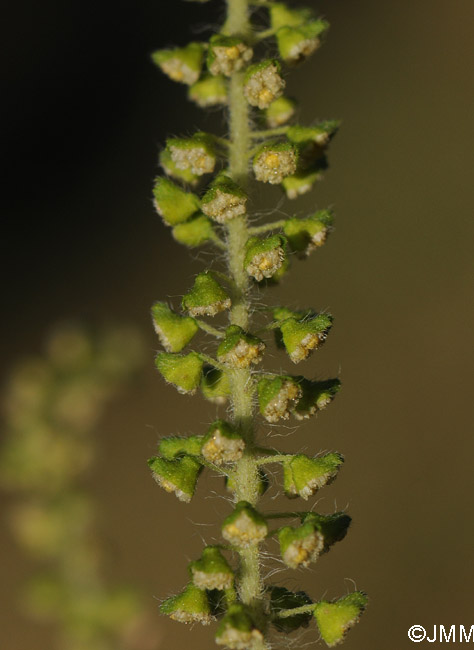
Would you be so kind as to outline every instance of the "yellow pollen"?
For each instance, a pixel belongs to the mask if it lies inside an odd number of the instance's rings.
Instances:
[[[269,153],[265,158],[265,165],[271,168],[276,168],[278,167],[280,163],[279,156],[275,153]]]
[[[233,47],[226,48],[225,53],[227,58],[233,60],[237,59],[240,55],[240,51],[238,47],[236,46],[231,46]]]
[[[259,100],[263,101],[264,102],[270,102],[273,98],[273,94],[267,89],[262,89],[262,90],[259,94]]]
[[[272,262],[267,258],[263,258],[260,263],[259,266],[260,270],[266,270],[272,267]]]

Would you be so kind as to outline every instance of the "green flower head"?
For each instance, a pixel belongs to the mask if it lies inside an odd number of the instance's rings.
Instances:
[[[361,615],[365,609],[368,599],[365,593],[357,591],[338,600],[330,602],[326,601],[318,602],[315,608],[314,614],[321,636],[329,647],[335,646],[342,642],[348,630],[354,626],[359,620]]]
[[[156,457],[151,458],[148,462],[154,478],[159,485],[168,492],[174,492],[178,499],[189,504],[194,493],[201,468],[200,463],[195,459],[189,456],[183,456],[172,460],[168,460],[164,458]]]
[[[211,609],[206,592],[198,588],[194,584],[190,583],[180,594],[171,597],[165,600],[160,607],[160,612],[174,620],[185,623],[191,623],[198,622],[204,625],[210,624],[214,619],[211,612]]]
[[[192,339],[199,329],[194,319],[190,317],[182,316],[173,312],[165,302],[156,302],[152,308],[152,313],[153,325],[161,343],[167,352],[180,352]]]

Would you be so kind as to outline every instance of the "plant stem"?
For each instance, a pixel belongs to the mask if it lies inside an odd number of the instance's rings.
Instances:
[[[244,456],[237,464],[235,472],[235,501],[245,500],[255,506],[259,497],[259,479],[258,468],[255,456],[254,411],[255,383],[250,369],[228,369],[232,393],[231,399],[234,425],[240,430],[246,444]],[[229,175],[245,190],[248,184],[248,156],[250,140],[249,108],[243,92],[244,73],[238,72],[233,74],[230,81],[229,100],[229,125],[230,135],[229,158]],[[246,216],[237,216],[229,222],[227,228],[228,262],[229,272],[235,284],[235,290],[232,308],[230,314],[230,322],[244,329],[248,329],[250,318],[250,306],[248,297],[249,279],[244,267],[245,246],[249,236]],[[257,545],[239,550],[239,566],[237,586],[241,601],[249,607],[254,615],[257,623],[264,623],[262,600],[263,585],[260,572],[259,551]],[[225,28],[229,35],[250,36],[251,30],[249,19],[249,0],[228,0],[228,15]],[[262,643],[261,650],[265,650],[266,644]]]
[[[283,219],[277,221],[262,225],[249,228],[249,234],[253,235],[265,233],[273,230],[280,229],[285,225],[286,221],[287,220]]]
[[[286,618],[294,616],[298,614],[312,613],[317,605],[315,604],[305,605],[300,607],[282,610],[275,616],[278,618]]]

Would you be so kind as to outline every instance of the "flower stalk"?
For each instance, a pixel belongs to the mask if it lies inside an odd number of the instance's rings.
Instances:
[[[203,468],[211,468],[227,476],[226,487],[233,492],[235,508],[222,523],[222,536],[228,545],[207,546],[200,560],[192,563],[193,580],[180,595],[164,601],[161,611],[176,620],[209,622],[220,617],[215,643],[237,650],[268,650],[271,626],[286,634],[315,618],[323,639],[330,646],[340,642],[366,606],[366,595],[359,591],[335,602],[314,602],[305,594],[266,584],[262,574],[262,545],[278,538],[283,561],[289,568],[305,567],[346,535],[351,519],[344,513],[318,514],[310,512],[261,513],[258,503],[269,482],[263,467],[271,463],[281,466],[285,496],[307,500],[336,477],[344,459],[338,452],[317,455],[285,454],[258,445],[260,418],[275,425],[281,420],[308,418],[328,406],[339,388],[339,379],[315,380],[296,375],[267,373],[257,370],[271,341],[259,338],[262,331],[297,365],[324,344],[332,326],[332,315],[311,310],[293,311],[285,307],[259,309],[272,319],[262,328],[254,328],[254,287],[280,281],[287,271],[293,254],[302,258],[325,243],[332,224],[332,214],[326,209],[304,218],[292,217],[255,226],[250,207],[255,180],[280,186],[290,200],[308,191],[327,167],[326,152],[339,123],[330,120],[309,127],[285,124],[295,116],[296,102],[284,96],[285,66],[300,62],[318,49],[328,25],[307,9],[293,9],[280,2],[227,0],[227,17],[220,32],[211,36],[208,43],[189,47],[154,55],[154,59],[169,77],[192,86],[199,106],[215,105],[216,89],[228,115],[228,138],[198,132],[190,138],[171,138],[160,158],[166,174],[193,187],[193,194],[176,187],[173,181],[158,181],[157,208],[177,239],[190,246],[212,244],[225,251],[227,274],[215,270],[199,273],[192,288],[182,299],[187,321],[168,315],[157,330],[160,335],[167,326],[167,341],[177,342],[171,352],[157,354],[157,369],[181,393],[194,393],[199,386],[207,399],[219,404],[229,402],[230,421],[216,420],[205,434],[187,439],[172,438],[149,463],[157,482],[185,502],[191,499]],[[218,339],[215,356],[194,351],[178,354],[200,330]],[[275,38],[280,58],[254,60],[269,38]],[[269,531],[267,519],[301,519],[299,524]],[[268,17],[268,29],[257,29],[251,20],[256,8]],[[218,175],[199,193],[200,178],[212,172]],[[214,584],[222,592],[217,607],[210,593]],[[181,330],[180,338],[169,331],[174,322]],[[204,317],[217,317],[218,325],[208,325]],[[233,552],[233,562],[228,562],[222,553]],[[164,458],[164,449],[172,449],[173,456]],[[207,64],[207,72],[196,73]]]

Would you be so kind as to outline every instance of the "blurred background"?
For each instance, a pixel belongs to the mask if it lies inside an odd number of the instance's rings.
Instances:
[[[314,598],[339,596],[356,587],[370,593],[370,606],[360,625],[349,635],[345,648],[397,650],[412,647],[406,632],[411,625],[472,624],[474,493],[472,418],[473,220],[474,102],[472,30],[474,6],[470,0],[385,0],[322,0],[314,5],[333,25],[326,43],[311,61],[288,76],[288,90],[301,100],[301,121],[339,117],[344,125],[330,149],[330,170],[314,192],[296,202],[283,202],[278,189],[267,190],[260,204],[284,214],[300,214],[333,205],[337,216],[336,229],[326,246],[304,263],[298,262],[280,287],[268,291],[268,302],[331,310],[337,323],[325,347],[308,362],[304,373],[341,377],[344,386],[334,405],[290,435],[274,440],[288,451],[336,449],[347,457],[339,479],[320,494],[321,509],[347,508],[355,521],[346,539],[309,570],[276,576],[285,586],[304,588]],[[224,494],[219,480],[206,474],[191,505],[182,505],[155,485],[145,464],[160,436],[202,432],[217,410],[198,398],[182,397],[162,382],[154,370],[153,357],[158,345],[149,321],[150,303],[169,296],[177,303],[197,271],[210,262],[209,252],[191,254],[174,242],[154,212],[150,197],[159,148],[167,134],[187,134],[198,128],[225,126],[220,112],[207,117],[185,101],[185,91],[161,75],[150,63],[149,53],[158,47],[186,43],[196,32],[200,38],[221,19],[222,3],[197,4],[161,1],[71,2],[25,0],[7,4],[1,28],[4,53],[0,60],[5,89],[1,106],[3,183],[2,290],[3,309],[1,346],[3,386],[18,359],[41,354],[49,331],[59,321],[82,321],[94,327],[125,322],[141,334],[146,352],[143,368],[108,404],[95,428],[97,456],[83,483],[96,500],[97,533],[105,550],[104,572],[113,581],[136,585],[156,618],[147,649],[193,647],[199,650],[211,647],[212,629],[189,628],[158,617],[158,600],[179,590],[186,580],[186,561],[197,556],[230,506],[224,500],[204,498],[212,491]],[[16,545],[4,517],[0,540],[4,559],[0,593],[0,645],[7,650],[51,650],[55,626],[34,623],[21,613],[21,585],[35,570],[35,562]],[[316,643],[315,629],[297,637],[296,645]],[[14,498],[6,491],[1,497],[2,512],[8,513]]]

